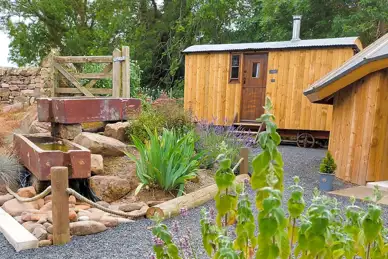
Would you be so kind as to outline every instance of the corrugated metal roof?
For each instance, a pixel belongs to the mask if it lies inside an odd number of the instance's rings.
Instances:
[[[361,66],[365,65],[373,61],[388,58],[388,33],[382,37],[354,56],[338,68],[332,71],[314,83],[306,90],[304,92],[305,95],[311,94],[317,90],[322,88],[328,85],[341,78],[350,72]],[[387,66],[388,68],[388,61]]]
[[[238,51],[257,50],[283,49],[288,48],[303,48],[318,47],[341,46],[350,46],[358,48],[355,42],[358,37],[345,37],[341,38],[314,39],[308,40],[288,41],[270,42],[250,43],[228,44],[218,44],[196,45],[191,46],[185,49],[182,53],[210,52]]]

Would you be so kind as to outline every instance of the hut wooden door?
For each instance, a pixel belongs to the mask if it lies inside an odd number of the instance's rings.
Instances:
[[[241,112],[240,121],[254,121],[261,116],[264,112],[263,106],[265,105],[266,83],[267,65],[268,55],[265,53],[261,54],[248,54],[244,55],[243,76],[243,83],[242,87]]]

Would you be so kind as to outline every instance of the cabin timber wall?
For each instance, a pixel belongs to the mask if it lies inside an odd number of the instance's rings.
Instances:
[[[351,47],[346,48],[287,49],[265,52],[268,53],[268,64],[266,93],[272,100],[274,104],[274,113],[279,129],[286,129],[330,131],[332,119],[332,109],[331,105],[311,104],[303,94],[303,90],[307,89],[309,85],[332,70],[338,67],[355,54]],[[217,125],[232,125],[235,119],[239,120],[242,83],[242,77],[239,83],[229,83],[230,52],[221,53],[194,53],[185,55],[185,90],[184,99],[185,109],[190,110],[198,121],[212,122]],[[242,75],[243,69],[241,64],[240,69],[240,75]],[[277,73],[268,73],[272,70],[277,70]],[[240,63],[244,64],[243,54]]]
[[[344,180],[354,183],[362,185],[370,181],[379,181],[388,180],[388,140],[386,133],[388,129],[388,68],[371,74],[337,92],[334,97],[333,110],[333,125],[329,144],[329,148],[338,166],[336,172],[336,176]]]

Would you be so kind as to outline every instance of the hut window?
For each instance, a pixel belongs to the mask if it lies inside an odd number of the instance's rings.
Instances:
[[[260,72],[260,63],[254,62],[253,61],[252,74],[252,78],[259,78]]]
[[[231,65],[230,80],[239,80],[240,61],[240,55],[232,55],[231,58]]]

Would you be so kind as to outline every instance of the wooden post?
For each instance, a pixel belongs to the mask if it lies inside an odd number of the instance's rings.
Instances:
[[[248,174],[249,166],[249,159],[248,161],[249,153],[249,148],[245,147],[244,147],[240,149],[240,157],[244,159],[243,160],[240,165],[240,168],[239,173],[242,174]]]
[[[112,82],[113,86],[112,87],[112,96],[118,98],[116,97],[120,97],[121,75],[121,61],[117,60],[121,57],[121,51],[117,49],[116,48],[113,52],[113,58],[112,62],[113,62]]]
[[[68,195],[66,191],[68,187],[68,167],[57,166],[59,167],[51,167],[50,172],[51,176],[52,198],[53,229],[53,245],[60,245],[68,243],[70,240],[69,217],[69,202]]]
[[[131,97],[130,96],[130,51],[128,46],[123,46],[122,49],[122,55],[125,59],[122,63],[122,97],[127,98]]]

